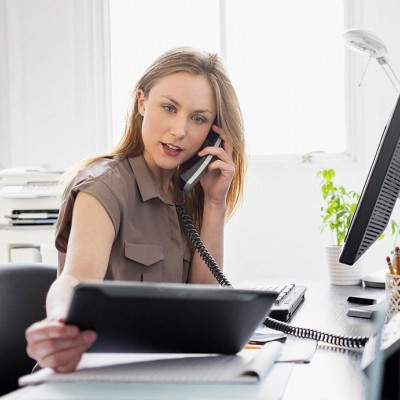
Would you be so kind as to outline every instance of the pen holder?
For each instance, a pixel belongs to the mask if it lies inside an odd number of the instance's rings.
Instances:
[[[388,320],[395,314],[400,311],[400,275],[393,275],[389,273],[386,276],[385,288],[386,292],[386,315]]]

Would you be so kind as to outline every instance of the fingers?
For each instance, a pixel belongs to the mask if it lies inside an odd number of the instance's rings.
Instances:
[[[198,153],[199,156],[212,155],[216,158],[208,165],[206,173],[203,174],[200,181],[205,193],[207,201],[211,201],[216,204],[226,205],[226,197],[233,178],[235,173],[235,165],[233,161],[233,148],[231,144],[230,139],[223,129],[213,124],[213,130],[218,133],[223,141],[222,147],[214,147],[210,146],[203,149]]]
[[[65,363],[69,354],[72,359],[75,354],[75,349],[79,355],[81,347],[85,350],[92,345],[95,339],[95,332],[85,331],[72,338],[68,338],[63,336],[56,338],[52,337],[48,339],[43,339],[39,341],[28,344],[28,355],[34,355],[37,360],[41,363],[45,363],[45,366],[55,367],[54,359],[60,360],[61,363]]]
[[[223,129],[213,124],[213,130],[218,133],[223,141],[222,147],[214,147],[210,146],[203,149],[197,154],[201,157],[209,154],[215,156],[224,161],[228,163],[233,163],[232,159],[233,157],[233,149],[231,144],[226,134]]]
[[[232,149],[230,146],[227,153],[226,148],[216,147],[207,147],[197,154],[200,156],[211,155],[217,157],[208,167],[207,171],[214,171],[219,170],[221,174],[226,175],[233,177],[235,170],[235,166],[233,161],[232,156],[233,155],[228,152],[232,153]]]
[[[229,163],[225,162],[220,159],[221,160],[216,160],[209,165],[207,169],[207,171],[211,172],[212,171],[219,171],[220,174],[228,177],[232,179],[235,173],[235,167],[233,163]]]
[[[59,372],[73,371],[78,363],[82,355],[93,343],[97,337],[94,331],[85,331],[81,332],[76,326],[65,325],[58,321],[52,321],[44,320],[34,324],[26,330],[27,352],[29,356],[38,361],[41,367],[49,367],[54,369]]]
[[[226,162],[231,162],[231,158],[227,153],[224,148],[218,147],[207,147],[203,149],[197,154],[200,156],[209,155],[213,155],[222,160]]]
[[[41,321],[37,322],[32,325],[27,329],[25,334],[27,341],[38,342],[42,340],[48,339],[59,338],[72,338],[79,334],[79,329],[75,326],[68,326],[58,321],[50,321],[46,319]]]
[[[82,353],[83,355],[84,350],[80,353],[79,357],[74,358],[64,365],[55,367],[53,369],[58,373],[66,373],[73,372],[76,368],[80,361],[81,357]]]
[[[58,351],[47,356],[43,358],[39,361],[39,365],[43,367],[49,367],[53,369],[58,372],[70,372],[74,370],[78,364],[83,354],[93,343],[85,343],[84,345],[71,347],[62,351]]]
[[[227,135],[224,130],[216,125],[213,125],[213,130],[220,135],[223,141],[223,147],[227,154],[232,158],[233,154],[233,148],[230,139]]]

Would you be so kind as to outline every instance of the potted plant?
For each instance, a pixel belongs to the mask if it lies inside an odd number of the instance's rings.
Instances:
[[[352,267],[339,263],[339,258],[344,240],[360,196],[357,192],[346,190],[343,186],[334,184],[335,172],[333,169],[325,169],[318,172],[317,176],[322,178],[320,187],[324,203],[321,208],[321,218],[322,216],[321,233],[328,228],[331,234],[332,244],[327,246],[326,251],[328,262],[328,267],[331,283],[338,284],[356,284],[360,283],[362,272],[362,268],[359,261]]]
[[[321,185],[321,190],[324,204],[321,208],[321,214],[322,218],[321,231],[322,233],[327,227],[331,231],[333,244],[337,246],[342,246],[353,215],[360,197],[358,193],[353,191],[348,191],[342,186],[338,186],[332,181],[335,177],[335,171],[332,169],[326,169],[318,172],[317,175],[322,178]]]

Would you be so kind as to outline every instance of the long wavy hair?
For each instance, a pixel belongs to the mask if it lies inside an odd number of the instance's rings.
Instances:
[[[226,70],[219,56],[188,47],[178,47],[170,50],[158,57],[149,67],[138,82],[133,93],[131,109],[127,119],[124,133],[119,143],[110,153],[90,158],[79,165],[69,176],[74,175],[80,170],[97,160],[104,157],[122,156],[133,157],[143,154],[144,148],[142,137],[142,126],[143,118],[138,109],[138,90],[142,89],[146,98],[150,91],[159,79],[178,72],[187,72],[194,75],[202,75],[208,78],[213,88],[217,107],[217,125],[223,128],[230,140],[233,148],[233,160],[235,167],[235,173],[227,197],[227,217],[231,216],[242,195],[246,165],[244,130],[242,115],[237,97]],[[204,192],[199,182],[187,195],[185,201],[185,209],[191,216],[197,228],[201,229],[203,216]],[[176,185],[176,194],[180,191]],[[175,175],[178,176],[179,172],[178,168]]]

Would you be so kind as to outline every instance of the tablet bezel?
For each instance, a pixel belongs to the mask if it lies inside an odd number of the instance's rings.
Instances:
[[[212,285],[201,285],[162,283],[147,283],[110,281],[80,283],[75,288],[65,323],[75,325],[83,329],[94,329],[99,337],[89,351],[94,352],[182,353],[207,353],[234,354],[240,351],[260,324],[264,320],[277,296],[278,292],[247,289],[222,288]]]

